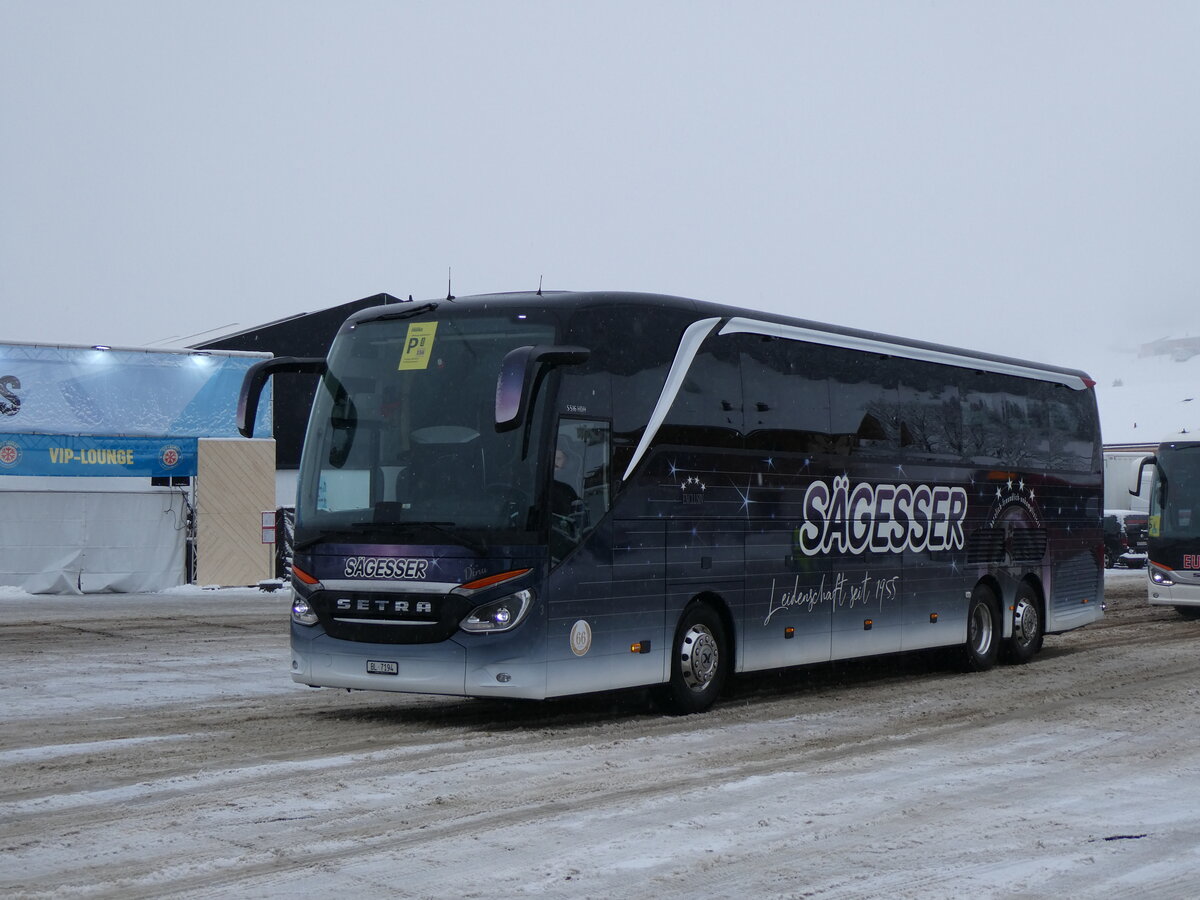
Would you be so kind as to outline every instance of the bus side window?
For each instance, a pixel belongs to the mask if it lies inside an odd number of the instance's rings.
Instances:
[[[744,394],[746,447],[766,452],[832,452],[833,441],[830,428],[829,381],[824,346],[799,341],[753,336],[741,336],[741,374]]]
[[[1056,384],[1047,386],[1047,409],[1051,440],[1050,447],[1051,465],[1074,471],[1095,471],[1100,467],[1099,454],[1099,442],[1095,440],[1096,426],[1090,392],[1078,391]]]
[[[741,450],[743,446],[743,404],[740,361],[737,340],[725,336],[707,340],[695,357],[682,382],[658,435],[658,443],[694,448],[716,448]]]
[[[553,556],[559,560],[595,527],[608,510],[610,501],[610,423],[605,420],[560,419],[556,439],[553,478],[551,489],[551,544]]]
[[[963,456],[963,432],[962,411],[957,380],[959,370],[947,366],[903,359],[899,359],[900,445],[914,459],[956,461]]]
[[[830,400],[832,433],[846,442],[852,455],[893,455],[901,449],[899,381],[900,368],[896,358],[842,348],[832,347],[827,350],[830,379]]]

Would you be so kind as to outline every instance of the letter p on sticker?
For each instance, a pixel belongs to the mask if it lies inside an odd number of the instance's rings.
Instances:
[[[423,370],[427,368],[430,355],[433,349],[437,322],[415,322],[409,324],[404,350],[397,369],[401,371],[414,370]]]

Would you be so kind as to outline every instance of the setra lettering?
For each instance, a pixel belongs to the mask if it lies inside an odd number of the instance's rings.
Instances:
[[[405,599],[366,598],[339,598],[336,602],[337,611],[344,612],[378,613],[382,614],[391,613],[401,614],[413,612],[420,614],[432,614],[432,601],[419,601],[411,602]]]

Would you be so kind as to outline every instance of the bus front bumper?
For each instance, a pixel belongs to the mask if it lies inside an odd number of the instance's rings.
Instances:
[[[506,641],[488,640],[472,641],[466,646],[454,639],[432,644],[374,644],[332,639],[319,625],[310,627],[291,623],[291,673],[293,681],[309,686],[458,696],[544,699],[546,695],[546,667],[544,662],[516,661]]]
[[[1147,568],[1147,580],[1150,605],[1179,606],[1200,606],[1200,570],[1170,570],[1150,562]]]

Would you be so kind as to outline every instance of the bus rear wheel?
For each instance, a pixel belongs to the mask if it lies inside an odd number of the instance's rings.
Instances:
[[[1028,662],[1041,648],[1044,636],[1044,625],[1038,596],[1033,587],[1023,583],[1018,589],[1013,612],[1013,633],[1006,643],[1005,654],[1007,660],[1017,664]]]
[[[730,659],[726,629],[717,611],[705,603],[695,603],[686,610],[677,627],[672,649],[670,680],[658,688],[656,698],[663,709],[671,714],[682,715],[701,712],[712,706],[721,692],[728,675]]]
[[[998,611],[998,602],[992,590],[984,585],[978,585],[972,593],[968,607],[967,626],[967,638],[960,651],[961,666],[965,671],[972,672],[986,671],[994,665],[997,658],[999,646]]]

